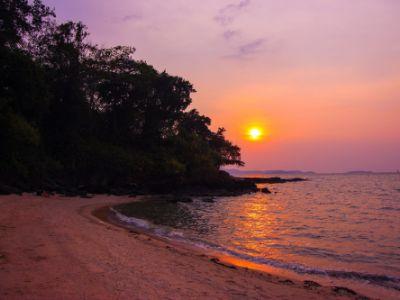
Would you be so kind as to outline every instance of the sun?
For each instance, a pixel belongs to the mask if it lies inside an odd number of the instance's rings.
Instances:
[[[256,141],[261,139],[263,135],[263,130],[257,127],[250,127],[247,133],[249,139],[253,141]]]

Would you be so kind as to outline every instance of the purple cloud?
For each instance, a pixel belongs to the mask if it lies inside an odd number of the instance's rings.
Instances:
[[[225,40],[230,40],[236,36],[237,36],[241,33],[237,30],[227,30],[222,33],[224,34],[222,34]]]
[[[251,3],[251,0],[242,0],[238,3],[234,4],[230,4],[226,6],[219,10],[217,15],[215,16],[214,20],[221,25],[224,26],[228,25],[232,23],[239,12],[246,7]]]
[[[257,39],[250,42],[241,45],[237,48],[236,52],[230,55],[225,56],[226,58],[239,59],[245,59],[249,58],[253,55],[262,51],[262,48],[265,44],[266,40],[264,39]]]
[[[141,19],[141,16],[137,14],[129,14],[131,15],[126,15],[121,19],[123,22],[127,22],[135,20]]]

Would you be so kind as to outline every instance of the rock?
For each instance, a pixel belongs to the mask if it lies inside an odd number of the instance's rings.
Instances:
[[[130,191],[124,188],[114,188],[110,189],[110,194],[117,196],[125,196],[130,194]]]
[[[177,202],[185,203],[189,203],[193,202],[193,199],[191,197],[179,195],[162,195],[161,197],[160,195],[160,200],[167,201],[165,202],[172,203],[179,203]]]
[[[210,203],[214,203],[215,202],[214,199],[216,198],[212,197],[204,197],[206,198],[202,198],[202,202]]]
[[[69,190],[68,190],[64,192],[64,196],[67,197],[75,197],[79,196],[79,192],[77,190],[73,189]]]
[[[279,282],[286,285],[294,285],[294,282],[292,280],[288,279],[284,280],[280,280]]]
[[[302,283],[304,283],[304,288],[309,289],[316,289],[321,287],[322,286],[318,283],[310,280],[306,280]]]
[[[175,198],[177,202],[188,203],[189,203],[193,202],[193,199],[189,197],[183,196],[179,196],[177,197],[173,197]]]
[[[4,195],[15,194],[21,195],[22,194],[20,190],[16,188],[6,185],[4,185],[0,183],[0,194]]]
[[[260,191],[261,192],[267,194],[271,194],[271,192],[266,186],[265,188],[261,188]]]
[[[84,198],[88,198],[86,199],[92,198],[94,197],[86,192],[80,192],[79,197]]]
[[[213,194],[211,190],[210,192],[210,195],[221,196],[232,196],[233,192],[234,191],[229,191],[225,189],[217,189],[219,190],[215,190]]]
[[[354,291],[350,289],[345,287],[335,286],[333,287],[332,288],[333,292],[334,292],[340,295],[345,296],[353,296],[358,294]]]
[[[356,300],[370,300],[372,299],[366,296],[361,295],[357,295],[355,299]]]
[[[275,177],[263,178],[245,177],[246,178],[242,178],[241,180],[254,183],[261,183],[276,184],[281,183],[294,182],[307,181],[308,179],[301,178],[295,177],[297,178],[287,178]]]
[[[47,198],[53,195],[53,194],[54,193],[43,190],[39,190],[34,193],[38,196],[45,197]]]
[[[177,199],[175,198],[168,198],[164,200],[167,202],[170,203],[178,203]]]

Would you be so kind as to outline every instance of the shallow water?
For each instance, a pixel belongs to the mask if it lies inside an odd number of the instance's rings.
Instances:
[[[236,197],[220,197],[213,203],[203,202],[201,198],[195,198],[193,203],[181,203],[177,204],[151,201],[120,206],[115,209],[130,218],[125,218],[124,222],[132,222],[156,233],[171,238],[183,239],[201,246],[220,251],[253,262],[293,271],[299,274],[308,274],[354,281],[390,290],[396,295],[400,289],[400,174],[383,174],[381,175],[308,175],[309,181],[283,184],[267,185],[273,194],[258,193]],[[144,218],[150,222],[137,221]]]

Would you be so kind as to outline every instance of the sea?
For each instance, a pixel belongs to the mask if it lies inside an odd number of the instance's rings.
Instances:
[[[324,284],[345,286],[370,296],[385,299],[400,299],[400,174],[393,174],[311,174],[303,176],[307,181],[278,184],[260,184],[259,188],[267,186],[272,194],[266,194],[259,192],[247,195],[215,198],[214,202],[202,197],[194,197],[192,203],[171,203],[164,201],[141,201],[112,208],[122,223],[139,227],[161,237],[194,246],[210,252],[228,256],[256,268],[299,279],[310,279]],[[271,177],[271,175],[252,174],[252,176]]]

